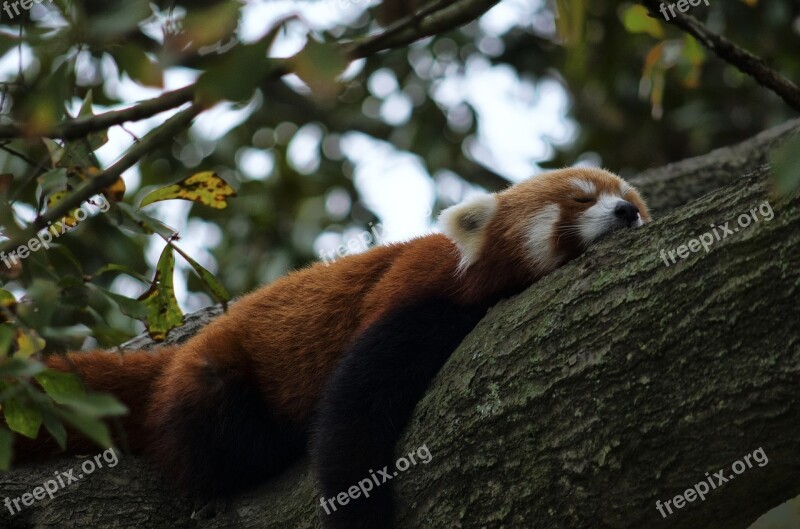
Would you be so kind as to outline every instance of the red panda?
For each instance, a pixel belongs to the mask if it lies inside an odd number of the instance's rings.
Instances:
[[[519,292],[580,254],[591,242],[616,229],[640,226],[650,220],[646,205],[634,188],[615,175],[600,169],[570,168],[538,175],[495,194],[477,196],[443,211],[439,218],[440,233],[373,249],[326,264],[317,263],[246,295],[186,343],[150,352],[133,352],[122,356],[107,352],[75,353],[47,360],[50,367],[62,370],[75,369],[91,389],[115,393],[132,411],[123,424],[131,450],[149,453],[183,485],[205,497],[228,494],[256,484],[277,473],[305,451],[310,438],[312,460],[324,497],[333,497],[393,461],[393,447],[419,399],[445,360],[497,300]],[[344,505],[325,505],[324,526],[329,529],[389,528],[392,522],[391,486],[378,487],[372,496]],[[86,449],[82,441],[70,438],[71,448]],[[41,440],[26,453],[44,450]]]

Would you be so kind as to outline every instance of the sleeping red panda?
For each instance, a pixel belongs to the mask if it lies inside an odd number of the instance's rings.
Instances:
[[[442,233],[377,248],[327,264],[317,263],[248,294],[186,343],[149,352],[119,354],[107,352],[75,353],[49,359],[47,365],[60,370],[76,369],[88,387],[116,394],[131,410],[124,423],[128,446],[134,451],[149,453],[183,485],[203,497],[230,494],[268,479],[303,453],[310,437],[312,460],[324,497],[333,497],[361,481],[372,470],[393,464],[394,445],[431,380],[451,353],[497,300],[519,292],[580,254],[591,242],[616,229],[640,226],[651,219],[643,201],[634,188],[608,171],[585,168],[570,168],[539,175],[495,194],[478,196],[443,211],[438,221]],[[322,517],[327,529],[385,529],[392,526],[391,486],[377,487],[370,497],[354,501]],[[41,440],[20,448],[24,457],[48,449]],[[87,441],[70,438],[70,449],[88,450]]]

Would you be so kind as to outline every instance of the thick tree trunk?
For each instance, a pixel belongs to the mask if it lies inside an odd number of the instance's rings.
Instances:
[[[635,180],[660,216],[651,226],[609,238],[519,296],[498,304],[456,351],[414,413],[414,419],[397,452],[399,457],[425,444],[433,456],[428,464],[417,464],[395,478],[399,500],[399,528],[696,528],[745,529],[762,513],[800,493],[800,309],[798,305],[800,241],[800,195],[780,200],[768,194],[767,150],[799,128],[796,121],[736,147],[646,173]],[[127,457],[113,468],[102,468],[12,516],[0,505],[2,527],[92,527],[319,528],[319,495],[304,461],[261,488],[229,503],[196,506],[172,490],[143,458]],[[733,474],[730,465],[761,448],[770,461],[762,467],[756,464],[722,485],[665,518],[655,508],[723,469],[725,478]],[[0,499],[19,497],[60,472],[80,467],[81,459],[63,458],[44,464],[16,469],[0,477]],[[734,233],[667,267],[659,251],[670,251],[727,222]],[[215,309],[199,312],[169,340],[182,341],[219,312]],[[736,219],[754,209],[759,220],[741,228]],[[757,209],[767,202],[775,215],[770,221]],[[686,204],[690,197],[713,193]]]

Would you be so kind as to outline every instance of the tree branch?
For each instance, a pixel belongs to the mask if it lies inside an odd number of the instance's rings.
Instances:
[[[357,40],[344,46],[351,57],[360,58],[368,56],[384,50],[405,46],[417,40],[437,34],[452,30],[477,18],[499,3],[499,0],[434,0],[413,14],[400,20],[380,33]]]
[[[800,88],[795,84],[768,66],[764,60],[737,45],[720,35],[715,34],[694,17],[679,12],[667,22],[672,24],[696,38],[700,43],[722,59],[753,78],[760,84],[774,92],[786,102],[793,109],[800,112]],[[641,2],[648,10],[652,16],[658,19],[664,19],[660,12],[660,6],[664,3],[659,0],[642,0]]]
[[[629,179],[636,188],[645,190],[649,208],[658,215],[681,206],[690,201],[730,184],[739,175],[753,173],[769,163],[770,154],[791,138],[800,134],[800,117],[762,132],[752,138],[734,145],[722,147],[703,155],[683,160],[660,167],[647,170]]]
[[[165,93],[155,98],[138,103],[128,108],[91,116],[81,117],[66,121],[47,131],[37,134],[37,136],[59,139],[66,141],[86,136],[92,133],[127,122],[145,119],[170,109],[178,107],[192,100],[194,92],[192,85],[183,88]],[[19,138],[28,136],[24,126],[13,124],[0,125],[0,138]]]

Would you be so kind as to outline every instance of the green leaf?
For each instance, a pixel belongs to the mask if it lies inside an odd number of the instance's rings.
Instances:
[[[224,99],[232,101],[242,101],[250,98],[255,90],[262,82],[273,60],[268,59],[267,52],[271,43],[264,40],[251,44],[239,44],[226,53],[218,57],[214,62],[200,77],[196,85],[199,99],[205,103],[210,104]]]
[[[260,86],[269,70],[279,61],[267,58],[267,53],[284,24],[296,16],[288,16],[277,21],[269,32],[257,42],[250,44],[238,44],[226,52],[211,59],[211,64],[200,77],[196,85],[197,99],[205,104],[211,104],[223,99],[237,101],[249,99],[256,88]],[[216,42],[212,40],[208,44]]]
[[[127,0],[115,4],[113,9],[104,10],[100,13],[95,13],[89,18],[90,24],[89,29],[91,34],[87,36],[89,42],[104,41],[111,41],[128,36],[137,30],[140,23],[152,15],[148,0]]]
[[[67,433],[62,421],[58,418],[53,410],[42,409],[41,411],[43,423],[45,427],[50,434],[56,441],[62,450],[66,450]]]
[[[0,403],[14,396],[18,393],[23,390],[23,386],[15,381],[5,381],[0,378]]]
[[[7,323],[2,323],[0,326],[0,358],[5,356],[8,354],[12,344],[16,335],[16,330],[11,324]]]
[[[58,168],[71,168],[76,166],[80,168],[98,167],[99,163],[94,154],[94,149],[90,141],[85,139],[66,142],[63,146],[48,138],[42,140],[46,146],[50,155],[52,166]]]
[[[13,434],[6,429],[0,426],[0,470],[6,471],[9,470],[12,456]]]
[[[241,0],[218,0],[207,9],[191,9],[183,20],[182,33],[171,37],[178,40],[177,44],[183,49],[197,50],[204,47],[213,45],[229,39],[234,33],[238,25],[242,4]]]
[[[182,250],[173,244],[172,246],[192,267],[202,280],[209,288],[213,296],[218,302],[227,303],[230,299],[230,295],[222,284],[217,279],[213,274],[203,267]]]
[[[58,409],[57,412],[60,417],[69,424],[104,448],[108,448],[112,446],[111,437],[108,428],[103,422],[96,418],[82,415],[72,410],[66,409]]]
[[[63,245],[53,246],[51,243],[51,248],[47,253],[48,259],[53,269],[65,268],[70,264],[73,269],[71,272],[73,278],[82,278],[83,274],[83,269],[81,263],[69,248]],[[67,283],[64,282],[65,276],[62,276],[58,283],[58,288],[63,289]]]
[[[706,51],[694,37],[690,35],[684,35],[682,54],[684,59],[692,65],[702,65],[706,58]]]
[[[309,86],[314,94],[322,99],[330,100],[339,94],[343,86],[338,80],[340,76],[348,66],[349,60],[341,49],[336,45],[319,42],[310,37],[302,50],[290,59],[293,71]]]
[[[128,74],[132,80],[142,85],[162,88],[164,75],[163,69],[159,63],[153,59],[142,49],[134,45],[126,44],[109,50],[120,70],[120,73],[124,72]]]
[[[133,206],[123,202],[116,203],[123,216],[123,221],[122,226],[135,232],[148,234],[157,233],[168,240],[175,235],[174,231],[156,219],[137,209]]]
[[[42,372],[45,368],[42,363],[32,359],[22,358],[18,356],[14,356],[0,365],[0,376],[5,377],[23,378],[37,375]]]
[[[166,245],[159,259],[155,276],[148,291],[138,299],[144,303],[148,310],[148,315],[145,323],[150,337],[157,341],[162,341],[170,330],[183,324],[183,315],[175,297],[173,282],[174,264],[174,254],[170,245]]]
[[[42,418],[37,408],[24,403],[17,399],[12,397],[3,403],[3,413],[8,427],[13,431],[21,434],[32,439],[36,437],[42,422]]]
[[[20,121],[24,124],[26,136],[42,135],[58,123],[63,120],[66,115],[66,110],[64,102],[70,98],[72,84],[69,80],[71,65],[70,61],[62,61],[59,65],[54,67],[48,74],[41,76],[35,90],[29,90],[26,97],[22,99],[20,111],[21,117]]]
[[[66,397],[62,398],[59,403],[68,407],[83,416],[99,418],[109,416],[116,416],[128,414],[128,408],[111,395],[107,394],[86,394]]]
[[[646,33],[656,38],[664,38],[664,32],[663,28],[659,21],[649,15],[648,9],[641,5],[636,4],[629,7],[622,13],[622,21],[624,26],[629,33]]]
[[[236,196],[235,190],[214,172],[201,172],[186,178],[176,183],[151,192],[142,199],[139,208],[146,206],[159,201],[174,199],[181,199],[195,202],[209,206],[216,209],[224,209],[227,205],[227,197]]]
[[[96,278],[108,272],[120,272],[128,275],[145,283],[149,283],[151,281],[146,277],[130,267],[125,265],[111,263],[101,267],[94,272],[91,277]]]
[[[702,71],[702,66],[706,59],[706,55],[705,51],[696,39],[689,35],[685,35],[682,42],[680,61],[684,86],[691,88],[696,88],[699,84]]]
[[[116,303],[122,313],[128,316],[141,321],[145,321],[149,315],[148,307],[139,300],[132,299],[103,288],[101,287],[97,287],[101,292]]]
[[[87,136],[89,144],[93,150],[99,149],[108,142],[108,130],[104,130],[99,132],[93,133]],[[91,90],[89,90],[79,112],[79,117],[84,117],[88,118],[94,116],[92,109],[93,99]]]
[[[64,168],[57,168],[46,172],[37,178],[37,182],[40,186],[37,195],[40,199],[54,194],[60,191],[66,190],[67,186],[67,170]],[[49,143],[54,147],[48,147],[56,151],[51,150],[51,156],[55,155],[55,159],[59,161],[63,155],[63,150],[54,143]]]
[[[78,377],[72,373],[69,373],[48,369],[47,370],[35,376],[36,381],[40,384],[45,391],[56,403],[63,404],[70,401],[75,398],[85,395],[85,390],[83,385]]]
[[[42,138],[42,141],[46,147],[50,156],[51,164],[55,167],[59,167],[60,162],[64,155],[64,148],[60,144],[53,140],[49,138]]]
[[[26,300],[30,303],[24,303],[20,305],[19,315],[27,325],[37,329],[44,329],[52,323],[53,316],[59,307],[61,295],[61,290],[56,283],[43,279],[36,278],[31,284],[26,294]]]
[[[33,330],[19,329],[17,337],[17,350],[15,354],[15,358],[27,358],[43,350],[46,344],[45,340]]]

